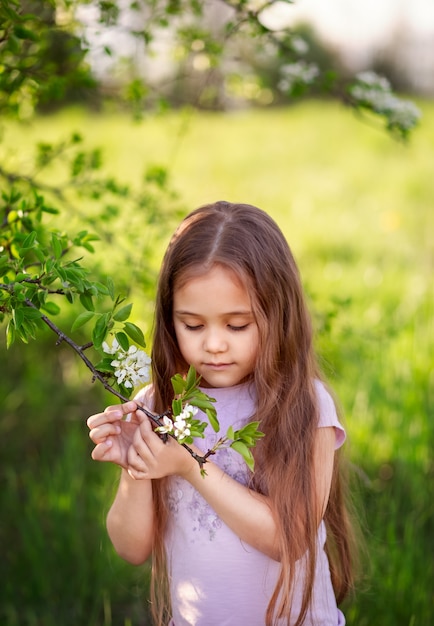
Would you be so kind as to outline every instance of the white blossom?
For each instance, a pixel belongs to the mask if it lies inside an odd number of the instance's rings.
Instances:
[[[389,114],[389,119],[391,124],[399,126],[401,128],[408,130],[414,126],[421,117],[421,113],[417,106],[412,101],[400,100],[396,98],[396,101],[392,109]]]
[[[297,54],[302,55],[306,54],[309,50],[309,46],[305,39],[299,36],[296,35],[291,38],[291,44],[292,48]]]
[[[102,345],[103,351],[109,354],[117,356],[110,364],[115,368],[114,374],[118,384],[122,384],[126,388],[132,388],[150,381],[150,370],[151,358],[143,350],[139,350],[135,345],[130,346],[126,352],[114,338],[111,349],[105,341]]]
[[[194,416],[198,412],[198,408],[187,403],[183,408],[180,414],[176,415],[173,422],[168,416],[164,416],[162,419],[163,424],[155,429],[159,433],[173,434],[180,444],[185,439],[191,435],[191,421]]]
[[[108,354],[116,354],[120,347],[118,342],[116,338],[114,338],[112,343],[112,347],[110,347],[105,340],[102,344],[103,351]]]
[[[390,83],[386,78],[379,76],[373,72],[362,72],[356,76],[357,83],[351,87],[350,91],[352,96],[361,104],[369,107],[375,112],[386,116],[391,127],[398,127],[402,130],[409,130],[415,126],[421,115],[420,111],[413,102],[402,100],[392,93]]]
[[[172,421],[168,416],[164,416],[162,419],[163,424],[155,429],[158,432],[168,434],[173,432],[174,428],[173,422]]]
[[[387,78],[383,77],[372,71],[366,71],[356,74],[356,80],[360,83],[367,86],[384,91],[390,91],[391,86]]]
[[[198,412],[198,408],[187,403],[184,407],[181,413],[177,416],[175,417],[185,420],[189,420]]]
[[[279,83],[279,88],[283,91],[288,91],[292,89],[295,84],[312,84],[319,75],[319,69],[315,64],[302,61],[298,61],[293,63],[286,65],[281,68],[282,79]]]
[[[180,442],[189,436],[191,432],[188,424],[186,420],[181,417],[182,413],[181,415],[177,416],[173,425],[174,427],[174,434],[178,441]]]
[[[179,415],[175,416],[175,421],[172,423],[174,435],[179,442],[182,443],[182,441],[191,435],[191,421],[194,416],[197,412],[198,408],[191,405],[187,403]]]

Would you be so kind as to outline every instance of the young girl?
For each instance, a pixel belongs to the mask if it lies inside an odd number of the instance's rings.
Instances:
[[[119,555],[131,563],[142,564],[152,555],[153,568],[152,603],[156,624],[175,626],[339,626],[346,622],[337,605],[352,585],[350,543],[351,531],[343,498],[338,449],[346,437],[337,417],[334,402],[321,381],[312,344],[312,330],[295,261],[278,226],[264,211],[250,205],[219,202],[196,209],[182,222],[167,248],[158,284],[152,357],[153,382],[132,401],[112,407],[88,419],[95,460],[113,462],[123,467],[118,490],[107,519],[108,534]],[[191,364],[202,377],[201,386],[215,401],[222,434],[230,424],[236,428],[248,421],[259,420],[264,435],[254,450],[255,468],[252,474],[239,454],[231,449],[220,449],[206,465],[207,476],[203,479],[197,461],[171,437],[165,444],[136,405],[141,404],[161,414],[172,402],[171,377],[178,372],[185,373]],[[213,446],[218,436],[213,431],[192,447],[202,453]],[[122,418],[132,412],[131,421]]]

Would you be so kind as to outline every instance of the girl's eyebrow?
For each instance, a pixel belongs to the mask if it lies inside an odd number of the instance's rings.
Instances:
[[[222,316],[246,316],[253,315],[253,314],[252,310],[247,310],[230,311],[222,313]],[[174,314],[181,315],[185,315],[197,317],[201,317],[202,315],[201,314],[186,310],[174,310]]]

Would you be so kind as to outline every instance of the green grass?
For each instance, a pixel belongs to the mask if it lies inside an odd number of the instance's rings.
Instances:
[[[0,151],[9,153],[10,166],[20,162],[34,139],[54,140],[78,128],[90,145],[103,145],[107,170],[132,183],[141,177],[146,165],[157,163],[169,166],[173,185],[187,210],[217,199],[250,202],[267,210],[280,223],[298,260],[318,333],[318,347],[326,372],[340,400],[349,436],[348,452],[359,476],[358,500],[362,502],[370,566],[356,596],[345,604],[348,624],[359,626],[427,626],[434,621],[432,583],[434,572],[433,485],[434,313],[433,284],[434,232],[432,156],[434,141],[434,103],[422,102],[423,120],[407,147],[393,141],[385,133],[356,119],[353,114],[333,103],[307,103],[285,110],[238,112],[226,115],[186,112],[147,119],[139,126],[123,115],[88,114],[76,109],[39,119],[26,129],[8,123]],[[52,366],[58,387],[69,388],[66,399],[52,393],[48,380],[39,383],[31,363],[21,376],[23,348],[15,347],[7,359],[2,353],[2,372],[8,370],[1,384],[3,418],[1,436],[9,438],[2,511],[5,527],[7,584],[2,586],[3,625],[142,625],[146,623],[146,572],[122,564],[113,553],[105,536],[103,517],[111,497],[115,473],[89,461],[90,446],[81,419],[101,407],[102,396],[86,395],[86,374],[78,374],[65,356]],[[60,406],[63,418],[54,437],[48,415],[55,420]],[[135,307],[146,307],[139,289],[134,290]],[[21,423],[30,434],[22,440]],[[155,249],[156,266],[163,250]],[[26,389],[36,390],[29,398]]]

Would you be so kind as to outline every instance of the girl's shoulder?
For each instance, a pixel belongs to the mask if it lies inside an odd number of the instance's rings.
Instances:
[[[135,402],[138,402],[146,404],[148,408],[152,409],[152,405],[151,407],[149,403],[153,403],[154,395],[154,390],[153,385],[154,384],[150,383],[138,391],[133,398]]]
[[[336,449],[342,446],[346,438],[346,432],[338,417],[336,406],[332,396],[326,385],[321,380],[317,379],[315,381],[315,386],[318,402],[319,416],[318,427],[334,427],[336,435]]]
[[[151,383],[138,391],[133,398],[134,402],[144,406],[151,411],[153,411],[154,403],[154,391],[152,383]],[[126,415],[126,421],[131,421],[131,414]]]

